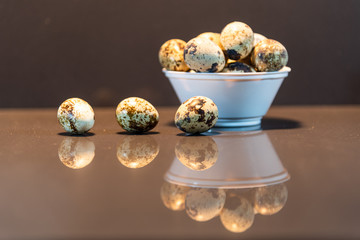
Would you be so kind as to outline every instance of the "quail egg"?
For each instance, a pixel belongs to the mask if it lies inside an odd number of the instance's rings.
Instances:
[[[238,196],[227,197],[225,205],[220,215],[220,219],[224,227],[228,230],[232,232],[238,233],[243,232],[250,228],[254,221],[254,216],[255,216],[252,205],[250,203],[245,197]]]
[[[254,68],[244,63],[240,62],[232,62],[234,63],[229,63],[223,70],[222,72],[235,72],[239,73],[252,72],[256,72]]]
[[[256,212],[261,214],[264,215],[272,215],[278,212],[283,208],[286,203],[288,195],[288,192],[286,187],[283,183],[281,184],[273,185],[262,187],[257,188],[255,192],[255,204],[254,202]]]
[[[153,137],[149,136],[144,136],[138,135],[140,136],[126,136],[122,139],[120,141],[117,146],[117,157],[120,163],[125,166],[129,168],[140,168],[145,166],[152,162],[155,159],[159,152],[159,145]]]
[[[198,72],[220,72],[224,68],[225,64],[225,57],[220,47],[212,41],[206,38],[202,37],[198,37],[190,40],[186,45],[184,51],[184,58],[185,62],[189,67],[189,68]]]
[[[199,136],[197,137],[184,137],[179,140],[175,147],[175,153],[178,159],[186,166],[191,169],[196,171],[200,171],[208,169],[213,166],[216,162],[218,158],[218,150],[217,146],[215,142],[211,137],[207,136]]]
[[[246,58],[250,53],[253,47],[253,43],[254,37],[252,29],[248,25],[244,23],[235,21],[225,26],[221,33],[220,39],[223,46],[227,52],[227,55],[230,59],[237,60]]]
[[[225,203],[226,195],[225,191],[221,189],[196,188],[195,188],[192,188],[188,193],[186,197],[185,203],[185,207],[187,215],[191,218],[195,220],[200,222],[207,221],[217,216],[222,210]]]
[[[125,130],[131,132],[139,133],[148,131],[152,129],[157,125],[159,120],[159,116],[158,112],[152,104],[145,100],[141,98],[137,97],[131,97],[126,99],[125,99],[119,103],[116,109],[116,118],[120,126]]]
[[[59,158],[64,165],[70,168],[75,169],[79,169],[83,168],[91,163],[95,156],[95,146],[93,142],[89,140],[82,138],[75,138],[67,137],[62,141],[58,150],[58,154]]]
[[[94,112],[91,106],[85,101],[79,98],[70,98],[63,102],[58,109],[57,116],[59,122],[66,131],[73,134],[82,134],[88,131],[93,127],[95,120]]]
[[[159,60],[162,67],[172,71],[187,71],[190,69],[189,68],[184,61],[184,48],[186,44],[186,42],[182,40],[178,39],[173,39],[166,41],[161,47],[159,51]]]
[[[254,48],[251,56],[251,60],[257,71],[264,72],[278,71],[286,65],[288,61],[288,54],[286,48],[282,44],[275,40],[269,39],[265,39],[257,44]]]
[[[206,97],[200,96],[190,98],[183,103],[181,105],[178,109],[175,115],[175,125],[181,130],[187,133],[193,133],[191,134],[200,133],[207,131],[215,125],[218,118],[218,109],[214,102],[210,99]]]
[[[161,188],[160,193],[163,204],[169,209],[173,210],[174,211],[180,211],[185,209],[185,200],[187,192],[190,190],[190,187],[182,186],[167,182],[164,182],[164,183]]]
[[[253,46],[254,46],[258,45],[256,44],[262,41],[263,40],[267,39],[267,37],[263,36],[264,35],[258,33],[254,33],[254,39]]]
[[[196,37],[202,37],[206,38],[210,40],[219,46],[223,52],[225,50],[221,43],[220,38],[220,33],[209,32],[205,32],[201,34]]]

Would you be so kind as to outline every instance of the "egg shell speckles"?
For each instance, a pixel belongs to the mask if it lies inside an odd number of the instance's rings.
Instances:
[[[159,145],[153,137],[149,136],[127,136],[120,140],[117,146],[117,157],[120,163],[125,166],[129,168],[140,168],[145,166],[152,162],[155,159],[159,152]]]
[[[63,102],[58,109],[57,116],[59,122],[66,131],[73,134],[82,134],[88,131],[93,127],[95,120],[94,112],[91,106],[85,101],[79,98],[70,98]]]
[[[93,142],[89,140],[82,138],[78,138],[66,137],[62,142],[58,150],[58,154],[59,158],[64,165],[70,168],[75,169],[79,169],[83,168],[91,163],[95,156],[95,146]]]
[[[233,62],[233,63],[226,64],[228,65],[223,69],[222,73],[223,72],[243,72],[241,73],[248,72],[256,72],[254,68],[244,63],[240,62]]]
[[[193,133],[191,134],[206,132],[215,125],[218,118],[218,109],[214,102],[210,99],[206,97],[201,96],[197,96],[189,99],[184,102],[178,109],[175,115],[175,125],[181,130],[187,133]]]
[[[186,195],[190,189],[190,187],[183,186],[174,184],[168,182],[164,182],[161,188],[160,193],[163,204],[169,209],[173,210],[174,211],[180,211],[185,209],[185,201]]]
[[[227,52],[227,55],[230,59],[237,60],[246,58],[250,53],[253,47],[254,35],[252,30],[247,24],[240,22],[232,22],[225,26],[221,33],[220,39],[222,44]]]
[[[189,68],[184,61],[184,50],[186,43],[185,41],[178,39],[173,39],[166,41],[161,47],[158,56],[159,57],[159,61],[162,67],[172,71],[187,71],[190,69]]]
[[[254,216],[255,216],[252,205],[250,203],[246,198],[238,196],[233,196],[226,199],[226,203],[220,215],[220,219],[224,227],[228,230],[232,232],[238,233],[243,232],[250,228],[254,221]]]
[[[197,72],[220,72],[224,68],[225,64],[225,57],[223,52],[219,46],[210,40],[206,38],[202,37],[198,37],[190,40],[186,45],[184,51],[184,58],[185,62],[189,67],[191,69]]]
[[[141,98],[135,97],[131,97],[126,99],[125,99],[119,103],[116,109],[116,118],[120,126],[127,131],[132,132],[145,132],[150,130],[154,128],[157,124],[159,120],[159,116],[158,112],[152,104],[145,100]]]
[[[257,71],[264,72],[278,71],[286,65],[288,61],[288,54],[286,48],[282,44],[275,40],[269,39],[265,39],[257,44],[254,48],[251,56],[251,60]]]
[[[225,191],[221,189],[196,188],[195,188],[192,188],[188,193],[186,197],[185,203],[185,207],[187,215],[191,218],[197,221],[201,222],[210,220],[215,217],[219,215],[225,203],[226,195]]]
[[[187,167],[192,170],[198,171],[202,171],[211,168],[215,164],[218,159],[218,150],[217,145],[211,137],[207,136],[199,136],[197,137],[184,137],[179,140],[175,147],[175,153],[178,159]]]

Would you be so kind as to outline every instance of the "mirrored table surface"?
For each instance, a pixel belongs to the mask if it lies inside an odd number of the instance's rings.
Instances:
[[[93,129],[82,137],[66,134],[57,121],[55,109],[0,109],[0,239],[360,239],[360,233],[360,160],[360,106],[276,106],[271,108],[260,126],[241,128],[213,128],[209,132],[195,136],[186,135],[174,126],[175,107],[159,107],[160,121],[157,127],[145,134],[130,134],[121,129],[115,119],[115,108],[95,108],[96,123]]]

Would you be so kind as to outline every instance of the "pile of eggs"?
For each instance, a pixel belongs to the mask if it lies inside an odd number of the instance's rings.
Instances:
[[[179,39],[172,39],[165,42],[161,47],[159,53],[159,59],[161,66],[167,70],[174,71],[213,72],[268,72],[277,71],[286,66],[288,59],[288,54],[286,48],[279,42],[275,40],[269,39],[262,35],[257,33],[253,33],[252,29],[246,24],[241,22],[236,21],[226,25],[220,33],[207,32],[201,34],[187,42]]]

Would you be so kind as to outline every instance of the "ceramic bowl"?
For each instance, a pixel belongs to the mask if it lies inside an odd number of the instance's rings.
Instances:
[[[259,125],[263,116],[267,113],[285,77],[287,77],[291,70],[288,66],[276,72],[261,72],[239,73],[199,73],[172,71],[162,70],[169,80],[177,95],[180,101],[183,102],[192,97],[197,96],[205,96],[213,100],[219,109],[219,118],[216,125],[218,127],[237,127]]]

